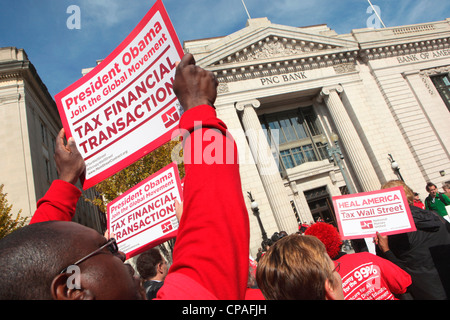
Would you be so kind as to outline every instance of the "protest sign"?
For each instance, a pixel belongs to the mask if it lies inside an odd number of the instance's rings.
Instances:
[[[56,102],[67,137],[73,136],[78,148],[86,163],[86,179],[82,189],[87,189],[116,173],[172,139],[172,132],[177,128],[182,109],[173,91],[173,83],[175,72],[175,64],[184,54],[177,36],[161,0],[158,0],[127,38],[105,59],[86,75],[55,96]]]
[[[416,229],[404,191],[402,187],[395,187],[393,188],[348,195],[334,197],[332,198],[339,229],[342,239],[356,239],[372,237],[378,232],[384,235],[388,235],[416,231]]]
[[[164,242],[176,236],[178,227],[178,221],[176,215],[174,201],[178,200],[181,204],[182,200],[181,184],[176,163],[172,163],[143,181],[107,205],[108,223],[108,230],[110,234],[114,234],[120,250],[130,258],[148,249]]]

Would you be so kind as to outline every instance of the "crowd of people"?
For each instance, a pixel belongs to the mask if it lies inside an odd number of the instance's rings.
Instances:
[[[350,246],[342,240],[336,227],[319,219],[314,222],[299,224],[299,230],[296,235],[302,237],[314,237],[319,239],[323,245],[320,256],[325,252],[335,264],[335,270],[340,276],[344,300],[373,300],[377,299],[390,300],[447,300],[450,296],[450,241],[448,215],[445,209],[439,211],[422,203],[417,193],[412,191],[403,181],[393,180],[384,184],[381,189],[401,186],[405,192],[417,231],[388,236],[384,236],[378,233],[374,240],[376,244],[376,254],[369,252],[364,240],[352,240]],[[266,297],[273,299],[302,299],[312,293],[310,289],[279,292],[288,281],[292,282],[293,270],[299,270],[299,266],[312,259],[307,256],[299,256],[294,259],[292,253],[303,245],[299,239],[293,235],[287,236],[280,232],[263,242],[257,257],[258,265],[258,282]],[[446,195],[437,192],[437,187],[432,183],[428,183],[425,188],[429,193],[426,202],[436,203],[441,200],[445,206],[450,204]],[[317,293],[316,299],[326,298],[326,279],[333,279],[322,276],[320,288],[324,290]],[[309,288],[302,281],[306,280],[307,270],[295,277],[299,282],[296,287]],[[349,254],[342,250],[344,246],[351,248]],[[287,250],[290,246],[298,246],[298,248]],[[277,279],[277,288],[273,283],[273,279]],[[275,267],[283,264],[283,268]],[[312,278],[318,275],[312,274]]]
[[[126,260],[114,238],[71,221],[81,192],[75,184],[84,178],[85,164],[72,138],[64,142],[65,133],[62,129],[56,140],[55,159],[59,175],[43,198],[38,201],[36,211],[29,224],[0,240],[0,299],[44,299],[67,300],[83,299],[232,300],[259,299],[276,300],[299,299],[333,300],[372,299],[448,299],[450,295],[450,237],[445,206],[450,203],[448,196],[439,192],[433,183],[426,186],[430,195],[420,207],[412,190],[401,181],[388,181],[382,189],[401,185],[405,190],[417,231],[389,236],[378,235],[374,238],[377,248],[377,254],[357,249],[354,254],[342,251],[343,242],[338,231],[332,224],[321,221],[299,225],[299,232],[292,234],[280,231],[263,243],[256,260],[250,259],[249,246],[250,235],[248,214],[242,193],[236,145],[225,124],[217,118],[214,106],[218,84],[213,74],[197,66],[192,54],[186,54],[177,66],[173,89],[184,110],[179,124],[184,133],[183,138],[184,158],[192,157],[198,148],[208,149],[209,144],[202,138],[206,130],[213,129],[221,133],[218,141],[208,142],[222,144],[222,160],[212,164],[206,160],[185,161],[184,199],[181,212],[177,202],[178,231],[170,267],[166,260],[155,247],[138,256],[135,270]],[[70,272],[76,265],[80,274]]]

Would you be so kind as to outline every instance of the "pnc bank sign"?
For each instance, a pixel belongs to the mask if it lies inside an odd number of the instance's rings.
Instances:
[[[305,71],[300,72],[290,73],[288,74],[276,75],[268,77],[259,78],[261,85],[264,86],[272,85],[281,84],[289,82],[298,81],[304,80],[308,78]]]

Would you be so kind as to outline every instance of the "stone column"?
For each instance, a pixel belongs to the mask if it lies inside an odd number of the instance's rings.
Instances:
[[[298,230],[298,224],[291,206],[289,198],[282,179],[278,170],[278,167],[264,133],[255,110],[260,106],[260,102],[256,99],[248,101],[240,102],[236,103],[236,108],[242,115],[242,121],[243,125],[253,157],[270,204],[275,217],[276,222],[280,231],[285,231],[288,233],[292,233]]]
[[[329,110],[338,131],[339,138],[346,150],[350,161],[360,184],[363,189],[362,191],[369,191],[378,190],[380,186],[379,180],[368,156],[356,130],[339,95],[344,90],[340,84],[336,86],[328,87],[324,87],[320,93],[320,97],[324,100]]]

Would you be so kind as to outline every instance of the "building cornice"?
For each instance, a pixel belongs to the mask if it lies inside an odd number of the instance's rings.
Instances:
[[[40,101],[43,106],[47,106],[47,110],[58,124],[60,119],[56,104],[42,80],[38,74],[33,64],[31,63],[23,49],[17,49],[13,47],[7,47],[5,48],[1,48],[3,56],[10,57],[9,59],[3,59],[0,63],[0,81],[18,80],[17,81],[23,80],[30,87],[30,91],[32,91]]]
[[[345,51],[344,48],[328,50],[319,50],[305,54],[296,54],[288,56],[282,54],[283,50],[280,46],[278,50],[266,50],[264,53],[264,58],[260,60],[247,58],[255,55],[251,53],[242,52],[248,56],[239,61],[233,60],[229,63],[220,63],[206,68],[214,72],[220,83],[224,83],[257,78],[302,71],[328,67],[333,67],[337,73],[345,73],[355,71],[356,60],[360,59],[365,62],[381,59],[446,49],[450,49],[450,37],[441,38],[398,44],[391,44],[379,47]]]
[[[369,48],[361,49],[359,54],[362,60],[366,62],[370,60],[374,60],[392,57],[407,55],[412,54],[432,51],[446,49],[450,48],[450,37],[445,37],[441,38],[435,39],[416,41],[413,41],[405,43],[399,44],[392,44],[381,46]]]
[[[361,58],[365,61],[380,59],[398,56],[425,52],[444,49],[448,48],[450,43],[450,19],[446,20],[420,24],[393,27],[376,29],[358,29],[352,31],[352,35],[359,45]]]
[[[0,80],[8,79],[7,80],[18,78],[23,78],[28,71],[30,67],[30,62],[28,61],[10,61],[6,62],[0,62]]]
[[[269,36],[264,39],[232,54],[211,65],[206,67],[210,71],[214,72],[219,82],[224,83],[290,73],[327,67],[336,67],[338,72],[349,68],[342,66],[350,64],[354,65],[359,52],[357,47],[351,48],[339,47],[315,42],[299,41],[276,36]]]
[[[421,24],[378,29],[358,29],[352,31],[351,37],[344,36],[316,37],[300,32],[297,36],[291,29],[289,33],[278,26],[271,28],[266,24],[263,34],[261,30],[255,30],[255,36],[249,36],[252,40],[244,46],[241,40],[221,38],[219,53],[214,54],[210,52],[198,61],[199,65],[215,73],[219,83],[223,84],[245,80],[305,71],[310,70],[331,67],[335,69],[336,74],[342,74],[356,71],[356,60],[367,62],[374,60],[446,49],[450,48],[450,19],[447,20]],[[256,35],[263,36],[256,41]]]

